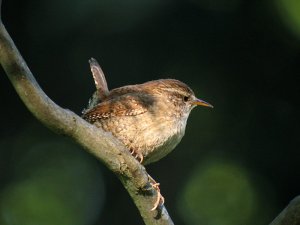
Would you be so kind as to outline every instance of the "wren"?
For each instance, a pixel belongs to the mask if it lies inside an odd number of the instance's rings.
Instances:
[[[103,72],[95,59],[91,59],[90,64],[97,90],[87,109],[83,111],[82,117],[87,121],[111,133],[124,144],[139,161],[144,165],[158,161],[172,151],[181,140],[184,135],[188,118],[191,111],[195,106],[199,106],[213,107],[212,105],[200,99],[196,98],[192,89],[182,82],[174,79],[163,79],[151,81],[142,84],[130,85],[114,89],[109,91],[107,85]]]

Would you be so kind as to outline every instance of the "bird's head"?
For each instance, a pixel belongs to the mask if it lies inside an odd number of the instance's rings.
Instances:
[[[182,82],[174,79],[160,79],[162,80],[151,81],[146,83],[151,89],[151,91],[163,96],[166,102],[171,103],[177,108],[182,110],[184,112],[189,113],[194,107],[199,106],[203,106],[213,108],[213,106],[209,103],[202,100],[196,97],[194,93],[190,87]]]

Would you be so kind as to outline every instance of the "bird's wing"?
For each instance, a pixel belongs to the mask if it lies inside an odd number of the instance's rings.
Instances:
[[[147,112],[147,109],[151,103],[149,96],[134,95],[128,94],[127,95],[123,95],[113,99],[107,100],[103,102],[100,103],[93,108],[85,112],[82,116],[84,119],[91,123],[93,123],[98,120],[112,118],[110,117],[123,116],[135,116]]]

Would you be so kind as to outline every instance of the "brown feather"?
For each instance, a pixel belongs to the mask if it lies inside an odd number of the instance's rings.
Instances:
[[[84,113],[82,117],[86,120],[91,123],[93,123],[99,119],[105,119],[118,116],[134,116],[145,113],[147,110],[147,104],[149,104],[150,100],[151,99],[144,94],[138,95],[133,95],[129,94],[122,95],[116,98],[107,100],[98,104],[98,105]]]

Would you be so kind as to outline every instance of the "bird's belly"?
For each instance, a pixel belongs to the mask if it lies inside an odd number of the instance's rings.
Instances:
[[[184,134],[184,132],[182,133],[174,134],[174,135],[170,137],[166,140],[157,145],[157,147],[152,149],[148,149],[148,151],[146,155],[143,163],[144,165],[149,164],[153,162],[155,162],[166,156],[168,154],[178,145],[182,138]]]
[[[185,128],[186,123],[180,124],[173,120],[164,119],[160,119],[156,117],[143,118],[141,121],[138,115],[134,117],[127,117],[125,121],[117,118],[99,121],[95,123],[96,126],[100,126],[105,130],[110,132],[122,142],[128,148],[138,153],[143,155],[144,159],[143,164],[148,164],[157,161],[165,156],[172,151],[181,140],[184,134]]]
[[[148,164],[159,160],[171,152],[178,144],[181,140],[184,135],[185,129],[185,124],[179,124],[175,121],[171,120],[165,120],[159,119],[156,121],[151,121],[156,124],[153,124],[137,133],[133,143],[138,148],[135,148],[137,152],[142,153],[144,157],[143,165]],[[143,145],[140,144],[143,143]]]

